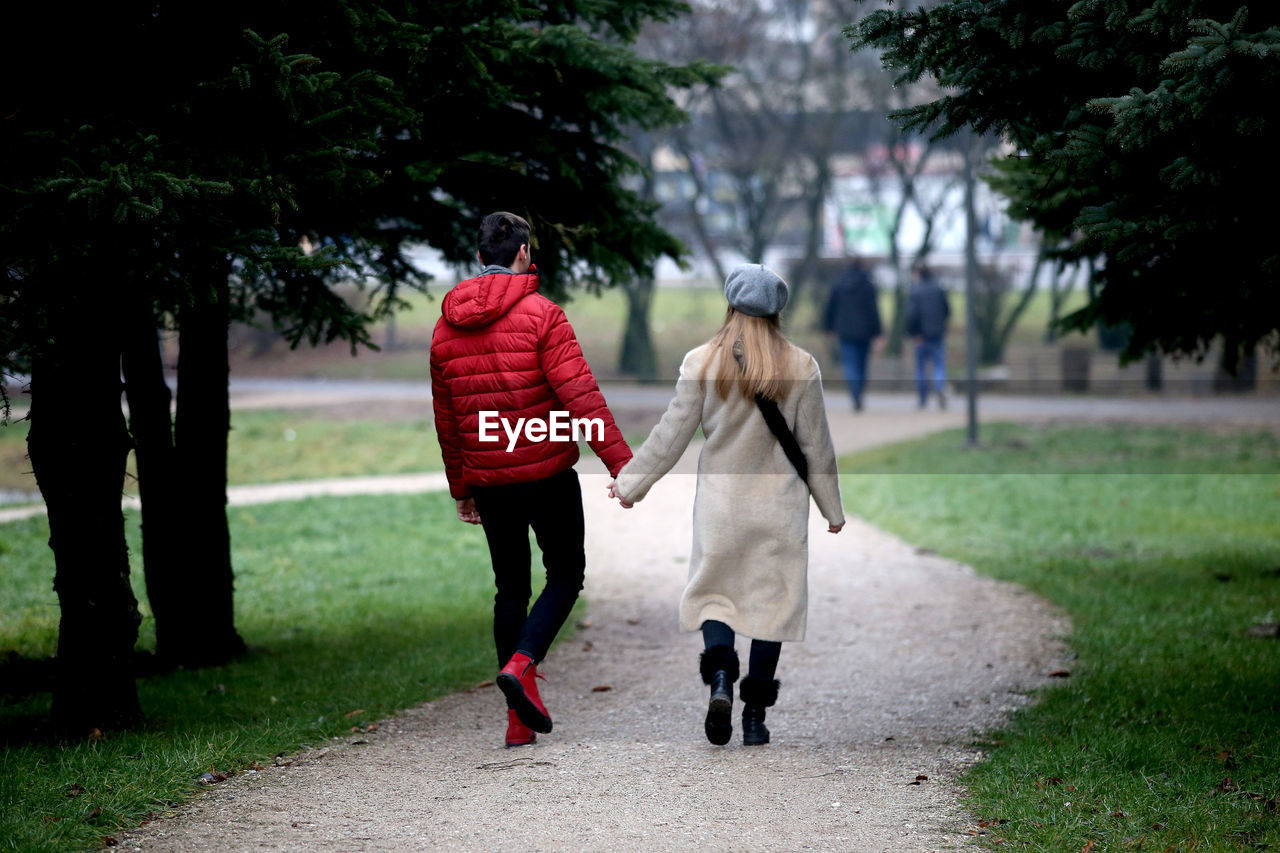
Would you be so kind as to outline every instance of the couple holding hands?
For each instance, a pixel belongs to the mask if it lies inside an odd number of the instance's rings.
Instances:
[[[480,276],[461,282],[444,298],[430,353],[434,416],[449,485],[461,521],[483,525],[495,576],[494,634],[500,672],[496,680],[508,703],[507,746],[529,744],[553,725],[539,692],[537,668],[582,590],[585,566],[582,498],[574,464],[580,455],[575,441],[541,441],[522,436],[507,446],[480,439],[481,411],[546,421],[562,408],[578,419],[604,424],[587,439],[612,476],[609,495],[628,509],[671,469],[701,426],[705,440],[699,458],[689,579],[680,603],[680,628],[704,634],[700,673],[711,692],[704,728],[710,743],[724,745],[732,736],[733,685],[741,676],[735,634],[752,638],[747,673],[739,683],[744,744],[768,743],[765,713],[777,700],[779,683],[774,677],[783,641],[803,640],[807,609],[807,537],[810,494],[834,534],[844,526],[835,456],[826,417],[818,366],[811,355],[785,340],[778,325],[789,287],[775,273],[758,263],[736,266],[724,284],[728,308],[722,329],[708,342],[686,354],[673,401],[634,456],[617,428],[562,309],[541,295],[531,258],[529,224],[514,214],[499,211],[484,218],[479,233]],[[530,527],[543,556],[547,583],[531,608]]]

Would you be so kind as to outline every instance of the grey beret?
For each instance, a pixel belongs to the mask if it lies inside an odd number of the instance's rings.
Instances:
[[[725,285],[725,296],[730,306],[742,313],[752,316],[768,316],[780,313],[788,301],[789,287],[775,272],[760,264],[743,264],[734,268],[728,275]]]

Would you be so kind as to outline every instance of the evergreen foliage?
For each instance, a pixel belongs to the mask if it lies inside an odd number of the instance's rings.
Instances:
[[[872,12],[846,30],[855,47],[879,48],[886,66],[899,72],[901,82],[934,76],[947,95],[896,114],[906,127],[948,135],[965,128],[1003,135],[1014,151],[998,159],[992,185],[1011,198],[1010,214],[1032,222],[1052,238],[1067,237],[1063,260],[1098,258],[1094,297],[1085,308],[1063,319],[1068,329],[1128,322],[1134,329],[1125,356],[1132,359],[1151,349],[1200,356],[1220,337],[1228,365],[1261,341],[1277,353],[1280,333],[1280,245],[1273,237],[1269,208],[1280,195],[1280,176],[1266,159],[1280,141],[1280,113],[1274,96],[1280,86],[1280,8],[1267,3],[1207,0],[955,0],[929,9]]]
[[[366,316],[337,298],[327,286],[335,278],[376,276],[384,298],[373,314],[397,308],[396,288],[427,284],[402,253],[406,241],[425,241],[459,264],[473,261],[475,226],[493,208],[519,208],[535,225],[535,259],[553,291],[576,281],[599,285],[649,270],[659,256],[680,254],[680,244],[653,224],[651,210],[626,184],[639,165],[620,148],[625,128],[658,126],[682,118],[667,89],[710,79],[703,65],[675,66],[638,57],[629,47],[643,22],[673,18],[686,8],[674,0],[533,3],[497,0],[432,3],[335,1],[309,4],[232,2],[202,9],[179,3],[106,4],[70,17],[50,4],[24,4],[15,11],[3,71],[11,86],[0,98],[0,252],[7,273],[0,295],[6,321],[0,333],[1,366],[16,367],[40,341],[41,281],[54,280],[67,261],[81,256],[127,289],[145,292],[165,312],[189,302],[193,266],[203,270],[212,256],[236,258],[235,302],[241,313],[265,309],[293,342],[344,339],[367,344]],[[298,246],[303,234],[327,248],[310,258]]]
[[[686,9],[677,0],[449,0],[325,0],[306,4],[233,0],[215,5],[133,1],[68,10],[57,4],[23,4],[7,12],[0,116],[0,374],[31,370],[31,460],[49,511],[62,620],[53,713],[59,728],[74,733],[128,724],[137,718],[131,664],[138,623],[118,503],[126,453],[135,445],[145,517],[148,593],[157,622],[181,648],[162,656],[188,667],[222,662],[245,648],[232,626],[232,570],[225,512],[227,401],[226,332],[230,320],[264,311],[293,344],[341,339],[370,346],[369,321],[400,306],[402,288],[427,285],[404,255],[407,243],[429,243],[458,264],[472,262],[479,218],[496,208],[515,209],[534,224],[534,256],[552,292],[577,281],[598,287],[630,275],[650,275],[658,257],[680,255],[681,245],[652,222],[653,207],[627,185],[640,166],[621,149],[625,127],[651,128],[683,117],[668,90],[714,77],[705,65],[676,66],[640,58],[630,47],[645,21],[670,19]],[[161,323],[174,323],[181,333],[176,431],[154,337]],[[350,278],[376,287],[370,308],[348,304],[332,286]],[[129,435],[119,407],[122,353],[130,400]],[[72,689],[96,677],[89,701]]]

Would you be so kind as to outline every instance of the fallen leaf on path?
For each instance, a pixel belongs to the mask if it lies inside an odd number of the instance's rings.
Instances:
[[[357,709],[347,712],[344,716],[349,719],[365,713],[364,709]]]
[[[206,785],[219,783],[226,780],[227,777],[223,774],[216,772],[206,772],[197,779],[198,784]]]
[[[593,627],[593,623],[589,620],[581,620],[576,623],[578,628],[583,629],[588,629]]]
[[[632,617],[626,619],[627,625],[636,625],[640,624],[640,619]]]
[[[590,651],[595,647],[591,641],[584,641],[582,648],[583,651]]]
[[[365,729],[366,732],[374,732],[380,729],[378,723],[370,723]]]
[[[920,785],[924,781],[928,781],[928,776],[923,774],[918,774],[915,778],[915,780],[907,784],[914,785]]]
[[[605,685],[601,684],[603,685],[598,685],[592,688],[592,692],[600,693],[601,692],[608,692],[613,689],[611,685]]]

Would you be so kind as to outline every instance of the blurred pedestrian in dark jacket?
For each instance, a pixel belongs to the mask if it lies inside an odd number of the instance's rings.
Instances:
[[[861,411],[868,370],[869,357],[873,342],[882,334],[881,316],[878,309],[876,288],[861,260],[854,258],[833,285],[823,313],[823,329],[836,335],[842,368],[850,391],[855,411]]]
[[[931,366],[933,385],[938,397],[939,407],[945,409],[946,405],[945,385],[946,381],[945,340],[950,311],[947,294],[935,279],[930,268],[918,263],[913,269],[914,279],[909,296],[906,318],[906,333],[915,340],[915,375],[920,408],[926,407],[929,391],[926,364]]]

